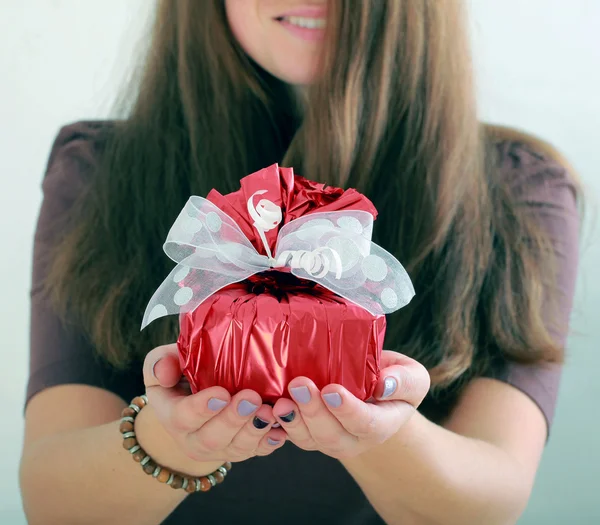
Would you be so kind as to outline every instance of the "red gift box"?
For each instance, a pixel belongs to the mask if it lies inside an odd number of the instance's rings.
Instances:
[[[311,285],[284,272],[274,270],[228,287],[211,296],[193,311],[181,315],[178,344],[181,367],[194,392],[215,385],[223,386],[232,394],[245,389],[257,390],[265,402],[274,402],[281,397],[288,397],[287,385],[294,377],[307,376],[320,388],[332,383],[341,384],[356,396],[364,400],[372,396],[379,374],[379,359],[385,335],[385,316],[377,316],[317,285]],[[268,190],[264,196],[282,209],[282,226],[295,219],[316,212],[340,211],[346,209],[369,211],[375,217],[377,213],[372,203],[357,191],[325,186],[294,175],[293,170],[274,165],[241,179],[241,190],[224,196],[214,190],[206,197],[236,222],[260,254],[266,252],[247,211],[247,201],[258,191]],[[270,247],[274,252],[278,229],[273,229],[265,234]]]
[[[160,316],[180,313],[180,335],[177,341],[182,369],[194,392],[216,385],[226,388],[232,395],[243,389],[256,390],[267,403],[287,396],[287,385],[297,376],[308,376],[320,388],[332,383],[339,383],[363,401],[371,397],[379,376],[379,365],[386,324],[385,315],[407,304],[415,293],[410,279],[398,261],[371,241],[372,223],[378,213],[372,203],[356,190],[329,187],[294,175],[293,170],[274,165],[241,179],[239,191],[223,196],[214,189],[206,199],[192,196],[173,225],[164,246],[165,252],[178,264],[155,293],[144,314],[143,327]]]

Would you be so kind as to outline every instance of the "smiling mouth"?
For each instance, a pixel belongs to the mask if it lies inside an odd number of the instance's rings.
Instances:
[[[279,22],[293,26],[305,29],[314,30],[322,30],[326,28],[327,22],[325,18],[316,18],[296,16],[283,16],[275,19]]]

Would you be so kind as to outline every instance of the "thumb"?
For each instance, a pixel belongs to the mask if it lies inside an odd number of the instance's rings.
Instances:
[[[381,363],[383,367],[380,373],[380,377],[374,395],[375,399],[384,401],[393,400],[403,401],[411,405],[416,408],[420,405],[430,388],[430,377],[425,367],[418,362],[404,355],[394,352],[383,350],[381,358]]]
[[[168,388],[174,387],[179,383],[182,374],[179,362],[178,349],[176,344],[171,344],[158,347],[150,351],[146,356],[143,367],[143,371],[144,383],[147,388],[153,386],[160,386]]]

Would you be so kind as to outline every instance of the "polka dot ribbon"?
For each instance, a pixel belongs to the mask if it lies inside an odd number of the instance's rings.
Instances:
[[[260,255],[233,219],[208,200],[195,196],[189,199],[170,230],[163,248],[166,254],[177,264],[153,295],[146,309],[142,323],[142,329],[156,319],[165,316],[193,311],[207,298],[226,286],[243,280],[257,273],[284,267],[297,277],[313,281],[376,315],[389,314],[407,305],[416,293],[406,271],[395,257],[371,241],[373,224],[373,218],[370,213],[358,210],[349,210],[310,214],[286,223],[278,232],[275,254],[271,253],[265,234],[280,225],[282,220],[282,210],[268,199],[261,198],[255,205],[254,200],[266,191],[258,191],[248,201],[248,212],[268,255]]]

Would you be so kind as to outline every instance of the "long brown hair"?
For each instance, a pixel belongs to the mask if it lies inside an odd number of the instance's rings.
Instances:
[[[293,90],[260,69],[240,49],[228,28],[222,0],[162,0],[159,5],[150,49],[127,116],[110,128],[96,176],[72,213],[68,232],[57,250],[48,281],[54,299],[64,314],[84,326],[102,356],[116,366],[124,366],[156,345],[176,340],[177,318],[160,319],[140,334],[139,325],[146,302],[172,266],[160,249],[172,221],[191,194],[206,195],[213,186],[223,193],[237,190],[240,177],[278,161],[309,178],[337,186],[354,187],[368,195],[379,210],[375,240],[398,257],[412,276],[417,294],[412,303],[389,318],[386,346],[417,358],[429,368],[434,385],[448,385],[459,377],[482,372],[494,357],[509,357],[522,362],[561,361],[561,348],[554,344],[542,320],[542,299],[553,279],[549,244],[532,220],[520,213],[498,173],[493,141],[478,120],[463,8],[459,0],[350,2],[331,0],[329,42],[323,58],[323,76],[308,89],[306,106],[301,110]]]

